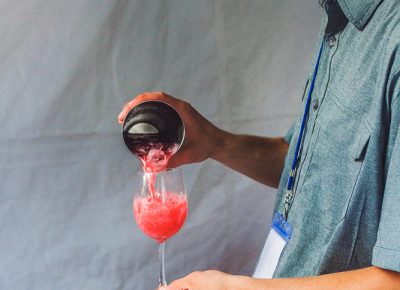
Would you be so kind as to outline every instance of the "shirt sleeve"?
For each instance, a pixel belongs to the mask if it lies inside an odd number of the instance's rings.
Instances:
[[[400,82],[396,81],[396,88],[393,92],[396,97],[392,103],[392,110],[391,125],[387,150],[390,153],[386,155],[389,161],[385,186],[384,194],[382,202],[381,215],[376,243],[373,250],[372,263],[375,266],[386,269],[400,272],[400,134],[399,130],[400,124]]]
[[[377,238],[375,246],[373,250],[372,264],[378,267],[395,271],[400,272],[400,136],[398,135],[394,146],[390,162],[382,205],[381,216]]]
[[[294,133],[294,131],[296,127],[298,122],[296,121],[294,121],[284,136],[284,139],[286,143],[290,144],[291,141]]]

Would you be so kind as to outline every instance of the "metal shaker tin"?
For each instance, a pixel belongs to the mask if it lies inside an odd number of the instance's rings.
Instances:
[[[152,144],[161,144],[165,149],[172,148],[176,152],[184,142],[185,130],[183,121],[179,114],[173,107],[166,103],[158,101],[145,101],[132,108],[128,113],[122,125],[122,132],[124,141],[128,149],[139,158],[142,158],[143,148],[147,148],[153,146]]]

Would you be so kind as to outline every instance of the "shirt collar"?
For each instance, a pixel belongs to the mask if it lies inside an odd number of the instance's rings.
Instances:
[[[346,16],[350,22],[360,30],[363,30],[374,13],[378,7],[384,0],[337,0],[343,11]]]

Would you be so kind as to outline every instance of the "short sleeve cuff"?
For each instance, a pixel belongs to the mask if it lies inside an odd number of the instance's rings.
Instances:
[[[285,142],[288,144],[292,143],[291,142],[292,136],[293,138],[294,131],[297,125],[297,122],[293,122],[289,129],[286,133],[284,137]]]
[[[395,272],[400,272],[400,251],[388,249],[377,246],[375,246],[373,250],[372,263],[374,266],[388,270],[397,271]]]

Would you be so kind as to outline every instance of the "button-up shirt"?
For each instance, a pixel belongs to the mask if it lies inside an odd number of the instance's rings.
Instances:
[[[366,267],[371,265],[400,272],[400,134],[399,130],[400,119],[400,2],[396,0],[337,0],[349,21],[343,31],[326,38],[314,89],[294,184],[295,197],[287,219],[293,225],[293,235],[281,255],[274,277],[287,277],[316,275]],[[299,132],[299,122],[295,122],[285,138],[290,144],[278,192],[276,210],[283,211],[284,192]],[[326,16],[321,26],[320,45],[327,21]],[[308,92],[310,82],[306,83],[305,96]],[[303,105],[307,98],[303,96]]]

